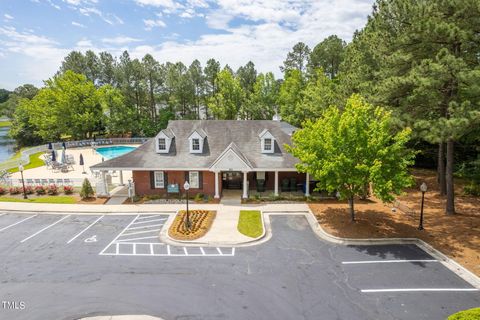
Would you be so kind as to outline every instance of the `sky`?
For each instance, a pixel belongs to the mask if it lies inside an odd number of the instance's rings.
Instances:
[[[372,9],[373,0],[185,0],[181,1],[169,0],[0,0],[0,87],[11,90],[27,82],[41,87],[44,81],[55,74],[65,56],[72,50],[101,52],[108,51],[118,57],[125,49],[135,58],[141,58],[149,52],[160,62],[174,62],[181,61],[187,65],[197,58],[203,65],[210,57],[220,61],[222,66],[228,63],[234,70],[252,60],[259,72],[272,71],[277,77],[281,76],[279,67],[295,43],[302,41],[312,48],[329,35],[335,34],[348,42],[352,38],[354,31],[363,27]]]

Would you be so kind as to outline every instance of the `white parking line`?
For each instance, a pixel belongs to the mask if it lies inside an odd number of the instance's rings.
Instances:
[[[138,217],[137,221],[138,220],[142,220],[145,219],[152,218],[160,216],[158,213],[157,215],[153,215],[143,216],[143,215]]]
[[[2,213],[1,215],[0,213],[0,217],[7,214],[8,213]]]
[[[400,289],[362,289],[361,292],[364,293],[372,293],[393,292],[464,292],[479,291],[479,289],[473,288],[404,288]]]
[[[344,264],[366,264],[385,263],[423,263],[438,262],[438,260],[430,259],[426,259],[420,260],[422,259],[418,259],[416,260],[383,260],[363,261],[345,261],[341,263]]]
[[[112,245],[130,226],[139,216],[138,214],[120,233],[100,252],[100,256],[101,255]],[[118,244],[117,242],[116,249],[118,255]]]
[[[218,253],[221,255],[223,255],[223,254],[220,248],[216,247],[218,248],[216,248]]]
[[[87,227],[83,230],[68,241],[67,244],[71,243],[73,241],[82,234],[94,225],[104,217],[104,215],[103,215],[97,219]]]
[[[37,214],[26,218],[22,220],[5,227],[1,229],[0,228],[0,232],[1,232],[9,228],[19,224],[33,218],[37,216]]]
[[[134,230],[147,228],[154,227],[163,226],[163,224],[156,224],[154,225],[149,225],[145,226],[133,227],[127,229],[129,230]],[[126,231],[125,229],[124,231]]]
[[[167,219],[165,218],[160,218],[162,219],[157,219],[147,220],[139,221],[132,224],[133,225],[142,224],[152,222],[160,221],[164,221]]]
[[[146,233],[157,232],[158,232],[162,229],[155,229],[151,230],[141,231],[130,233],[126,233],[121,236],[126,236],[138,234]]]
[[[201,250],[202,255],[205,255],[205,251],[204,251],[203,247],[200,247],[200,252]]]
[[[137,238],[121,239],[116,241],[118,242],[131,241],[140,240],[147,239],[151,239],[155,238],[158,239],[158,236],[151,236],[149,237],[141,237]]]
[[[26,238],[19,242],[23,243],[28,240],[34,237],[44,231],[50,228],[64,220],[71,216],[69,215],[68,215],[58,220],[52,224],[40,230],[34,234]]]
[[[189,255],[186,247],[183,247],[184,252],[187,257]]]

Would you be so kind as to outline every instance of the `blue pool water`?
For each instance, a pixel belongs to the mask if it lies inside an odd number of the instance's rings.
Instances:
[[[112,159],[125,154],[132,151],[136,149],[136,147],[128,146],[113,146],[109,147],[100,147],[96,149],[96,152],[106,159],[104,160]]]

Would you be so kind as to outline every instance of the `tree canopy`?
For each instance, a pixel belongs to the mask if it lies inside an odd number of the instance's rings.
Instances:
[[[326,109],[316,121],[307,120],[303,129],[295,132],[292,138],[294,146],[288,148],[291,153],[301,161],[296,168],[301,172],[308,172],[317,182],[317,189],[332,192],[338,191],[341,198],[348,199],[352,222],[355,218],[354,203],[354,196],[364,196],[366,186],[370,186],[374,195],[383,201],[392,201],[395,195],[400,194],[404,188],[411,185],[412,179],[408,172],[408,167],[412,165],[415,153],[405,146],[410,139],[411,129],[406,128],[398,132],[394,131],[391,113],[380,107],[374,107],[358,95],[353,95],[347,102],[343,111],[333,106]]]

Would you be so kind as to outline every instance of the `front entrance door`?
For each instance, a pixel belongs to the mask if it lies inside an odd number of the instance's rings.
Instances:
[[[242,189],[243,183],[243,172],[233,171],[231,172],[222,172],[222,188],[225,189]]]

